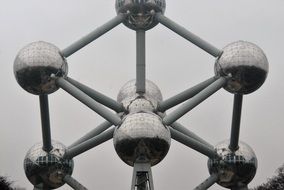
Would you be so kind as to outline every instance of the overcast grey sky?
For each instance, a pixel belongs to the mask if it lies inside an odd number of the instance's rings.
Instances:
[[[167,7],[165,15],[221,49],[229,43],[239,40],[251,41],[261,47],[267,55],[270,65],[270,69],[267,80],[259,90],[244,97],[240,139],[250,145],[257,155],[259,163],[257,175],[250,185],[252,187],[266,181],[283,162],[284,154],[283,150],[284,96],[283,80],[284,6],[284,0],[205,0],[201,1],[191,0],[167,0]],[[52,43],[62,49],[115,16],[114,0],[11,0],[0,0],[0,34],[1,91],[0,164],[0,175],[7,175],[18,185],[29,189],[33,188],[24,175],[23,158],[30,147],[41,140],[40,120],[38,98],[22,90],[15,80],[13,73],[13,64],[15,56],[21,48],[31,42],[42,40]],[[147,32],[147,78],[155,82],[160,88],[165,99],[214,75],[214,58],[162,26],[162,24]],[[107,34],[67,59],[69,66],[69,76],[80,81],[109,96],[115,98],[121,86],[126,82],[135,77],[135,32],[127,28],[122,24]],[[73,176],[90,189],[108,190],[113,189],[130,189],[132,168],[124,164],[115,153],[112,141],[108,142],[75,158],[75,166]],[[173,140],[169,153],[163,161],[152,169],[156,189],[171,190],[192,189],[208,176],[206,157],[178,143]],[[50,110],[52,138],[68,146],[88,131],[101,123],[103,119],[60,89],[50,96]],[[229,138],[233,99],[233,95],[222,89],[180,120],[180,122],[214,145],[219,142]],[[221,189],[217,184],[210,189]],[[67,185],[59,189],[70,189]]]

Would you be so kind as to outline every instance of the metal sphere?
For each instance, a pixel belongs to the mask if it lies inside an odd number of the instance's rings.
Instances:
[[[208,159],[208,167],[210,174],[219,174],[219,178],[217,183],[222,186],[228,188],[233,188],[239,186],[246,186],[254,177],[256,173],[257,167],[257,159],[255,154],[253,150],[246,144],[242,142],[239,143],[239,149],[233,153],[229,148],[229,141],[224,141],[220,143],[215,147],[217,152],[221,157],[221,159]]]
[[[155,19],[153,13],[160,13],[164,14],[166,6],[166,4],[165,0],[116,0],[116,4],[115,5],[117,14],[118,13],[129,13],[128,17],[124,23],[128,28],[135,30],[146,30],[150,29],[154,27],[159,23]]]
[[[119,157],[128,165],[133,166],[135,161],[142,158],[150,162],[152,166],[158,164],[166,155],[168,151],[170,146],[171,138],[170,132],[168,128],[162,124],[161,118],[156,115],[152,113],[134,113],[126,116],[123,121],[122,125],[116,128],[113,139],[115,149]]]
[[[53,149],[49,153],[42,150],[42,143],[39,143],[33,146],[28,152],[24,160],[24,167],[25,173],[30,182],[35,186],[42,184],[44,188],[51,189],[55,189],[65,184],[63,178],[67,175],[71,175],[73,171],[74,164],[72,159],[67,159],[63,158],[66,149],[65,146],[58,142],[53,141],[52,143]]]
[[[224,88],[228,91],[232,93],[247,94],[251,93],[258,89],[264,82],[267,76],[268,70],[268,61],[263,51],[256,45],[252,43],[243,41],[237,41],[226,46],[223,50],[223,54],[217,60],[215,66],[215,73],[222,76],[226,76],[231,75],[231,79],[229,80],[227,84]]]
[[[22,88],[31,93],[37,95],[45,94],[49,94],[55,92],[58,88],[55,83],[55,79],[52,79],[51,76],[53,74],[60,77],[62,76],[66,76],[67,72],[67,64],[64,58],[60,54],[60,50],[52,44],[46,42],[38,41],[30,44],[21,49],[16,58],[14,62],[14,74],[18,83]]]
[[[143,98],[147,100],[156,108],[158,103],[159,102],[163,100],[163,98],[160,90],[158,86],[151,81],[147,80],[146,81],[146,92],[142,96],[136,93],[136,80],[132,80],[128,82],[127,82],[120,90],[118,94],[117,99],[118,102],[123,104],[125,108],[128,108],[131,103],[136,99],[139,98]]]
[[[127,109],[129,113],[144,112],[152,112],[158,107],[156,107],[151,103],[152,102],[144,98],[137,98],[133,100],[127,108]]]

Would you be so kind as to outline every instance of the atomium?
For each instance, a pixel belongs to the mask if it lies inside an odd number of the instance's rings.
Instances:
[[[14,64],[14,74],[18,83],[22,88],[31,93],[36,95],[45,94],[49,94],[54,92],[59,88],[55,85],[55,81],[51,77],[51,75],[62,76],[66,76],[67,72],[67,64],[64,58],[60,54],[60,50],[55,46],[49,43],[40,41],[38,42],[34,42],[28,45],[21,50],[16,57]]]
[[[217,152],[221,157],[221,159],[208,159],[208,166],[210,174],[218,174],[219,176],[217,183],[222,186],[228,188],[233,188],[236,186],[241,186],[239,187],[247,186],[254,177],[256,173],[257,167],[257,159],[255,154],[253,150],[246,144],[242,142],[239,142],[239,147],[237,151],[231,151],[229,148],[229,141],[224,141],[215,146]]]
[[[165,0],[116,0],[115,5],[117,16],[66,48],[61,50],[52,44],[40,41],[29,44],[18,53],[14,62],[14,75],[19,85],[28,92],[39,96],[42,126],[42,144],[37,144],[28,151],[24,161],[24,167],[26,175],[35,188],[48,189],[57,189],[66,183],[76,190],[87,189],[72,177],[73,167],[73,158],[113,138],[113,144],[116,152],[123,162],[133,167],[131,190],[154,190],[151,167],[160,163],[168,153],[171,143],[171,138],[208,157],[208,167],[210,175],[204,182],[197,186],[194,190],[204,190],[216,183],[225,188],[238,189],[243,188],[247,189],[250,182],[255,177],[257,166],[257,159],[252,149],[244,143],[239,141],[239,136],[243,95],[253,93],[264,83],[268,73],[268,61],[263,51],[257,46],[249,42],[239,41],[230,44],[221,50],[215,47],[168,18],[164,14],[166,5]],[[191,88],[185,90],[169,98],[164,100],[158,86],[151,81],[146,79],[145,31],[154,27],[160,23],[216,58],[214,69],[215,75]],[[67,65],[66,58],[76,52],[121,23],[136,31],[136,78],[126,83],[120,90],[115,100],[67,76]],[[101,124],[66,148],[61,144],[51,140],[48,100],[48,96],[60,88],[65,91],[105,119]],[[223,88],[234,95],[233,113],[230,140],[222,142],[215,147],[182,125],[178,120],[216,92]],[[171,108],[174,110],[168,113]]]
[[[67,159],[63,158],[65,153],[66,147],[59,142],[53,141],[52,145],[53,149],[49,152],[45,152],[42,148],[43,144],[41,143],[35,144],[28,152],[24,160],[24,167],[25,173],[30,182],[35,186],[43,185],[43,188],[55,189],[65,184],[63,178],[67,175],[71,175],[73,171],[74,164],[72,159]]]

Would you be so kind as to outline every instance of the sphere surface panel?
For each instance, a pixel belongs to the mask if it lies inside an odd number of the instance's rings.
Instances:
[[[118,102],[123,104],[126,109],[135,99],[136,99],[140,97],[141,95],[138,94],[136,92],[136,80],[130,80],[132,81],[128,81],[120,90],[118,94],[117,99]],[[162,94],[158,86],[151,81],[147,80],[145,86],[146,86],[146,90],[145,94],[142,95],[146,100],[150,101],[154,106],[155,108],[157,107],[157,103],[163,100]]]
[[[158,22],[154,17],[152,13],[153,10],[156,13],[160,13],[164,14],[166,6],[166,4],[165,0],[116,0],[116,4],[115,5],[117,14],[122,13],[129,13],[128,17],[127,18],[124,22],[125,25],[129,28],[135,30],[148,30],[154,27],[158,24]]]
[[[211,174],[215,173],[220,174],[218,184],[224,187],[228,188],[232,188],[238,185],[247,185],[254,177],[256,173],[257,167],[257,159],[255,154],[253,150],[246,144],[242,142],[239,143],[239,148],[236,152],[232,152],[228,147],[229,145],[229,141],[225,141],[218,144],[215,148],[217,152],[221,156],[222,160],[216,159],[209,159],[208,162],[209,173]]]
[[[252,43],[243,41],[237,41],[226,46],[223,50],[223,54],[217,60],[215,64],[215,73],[222,76],[226,76],[231,75],[232,77],[224,88],[229,92],[234,93],[247,94],[253,92],[259,88],[264,82],[267,76],[268,70],[269,70],[268,61],[263,51],[259,47]]]
[[[66,149],[65,146],[60,143],[53,141],[52,143],[53,149],[48,153],[42,150],[42,143],[39,143],[33,146],[28,152],[24,160],[24,167],[25,173],[30,182],[35,186],[40,185],[38,184],[43,184],[45,188],[55,189],[65,184],[63,178],[67,175],[71,175],[73,171],[74,164],[72,159],[65,159],[63,158]]]
[[[142,112],[153,112],[157,107],[151,103],[152,102],[144,98],[139,98],[139,97],[135,99],[128,105],[127,110],[129,113]]]
[[[121,126],[117,127],[113,137],[115,149],[120,158],[126,163],[131,166],[133,166],[135,161],[140,158],[144,158],[149,161],[151,165],[155,165],[159,163],[166,155],[169,149],[170,145],[171,138],[169,129],[163,125],[160,118],[154,114],[150,113],[134,113],[126,116]]]
[[[14,74],[18,83],[22,88],[31,93],[36,95],[45,94],[49,94],[55,92],[58,88],[55,83],[55,79],[52,79],[51,76],[53,74],[59,77],[67,75],[67,64],[64,58],[59,54],[60,50],[52,44],[46,42],[38,41],[39,42],[34,42],[24,47],[17,55],[14,62]]]

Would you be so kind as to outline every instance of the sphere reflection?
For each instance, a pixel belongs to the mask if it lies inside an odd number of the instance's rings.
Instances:
[[[266,78],[268,71],[268,61],[263,51],[259,47],[252,43],[242,41],[238,41],[228,45],[223,49],[223,53],[220,58],[217,59],[215,66],[215,70],[216,74],[223,76],[231,75],[232,77],[228,82],[225,88],[228,92],[234,93],[247,94],[253,92],[259,88],[264,82]]]
[[[154,11],[154,13],[160,13],[164,14],[166,6],[166,4],[165,0],[143,0],[139,1],[135,0],[116,0],[116,4],[115,5],[117,13],[129,13],[129,15],[124,23],[125,25],[131,29],[136,30],[147,30],[152,28],[158,24],[158,21],[155,20],[154,16],[151,11]]]
[[[55,92],[58,88],[55,83],[55,79],[52,79],[51,76],[53,74],[60,77],[62,76],[66,76],[67,72],[67,64],[64,58],[59,54],[60,50],[52,44],[45,42],[40,41],[38,42],[34,42],[28,45],[21,49],[16,58],[14,62],[14,74],[19,85],[24,89],[30,93],[37,95],[45,94],[49,94]]]
[[[151,165],[155,165],[159,163],[166,155],[169,149],[170,145],[171,138],[169,129],[163,125],[161,119],[157,115],[150,113],[133,113],[135,114],[130,114],[125,117],[121,126],[117,127],[115,131],[113,139],[116,152],[123,161],[132,167],[137,159],[144,158],[149,161]]]
[[[239,143],[239,149],[233,153],[229,148],[229,141],[225,141],[218,144],[215,148],[217,152],[221,157],[221,159],[208,159],[208,166],[210,174],[219,174],[219,179],[217,183],[222,186],[228,188],[233,188],[237,186],[243,185],[244,186],[248,184],[254,177],[256,173],[257,167],[257,159],[255,154],[253,150],[246,144],[242,142]]]
[[[128,82],[120,89],[120,90],[118,94],[117,99],[118,102],[123,104],[125,108],[129,111],[129,108],[128,108],[133,101],[137,99],[145,99],[150,102],[151,105],[155,107],[153,108],[157,108],[158,101],[159,102],[163,100],[163,98],[161,92],[158,86],[151,81],[147,80],[145,86],[146,86],[146,90],[145,94],[141,95],[137,94],[136,91],[136,80],[132,80]],[[140,102],[144,100],[137,100],[137,102],[140,101]]]
[[[53,141],[52,143],[53,149],[49,153],[42,150],[42,143],[39,143],[33,146],[28,152],[24,160],[24,167],[25,173],[30,182],[35,186],[43,184],[44,188],[55,189],[65,184],[63,178],[67,175],[71,175],[73,171],[74,164],[72,159],[65,159],[63,158],[66,149],[65,146],[60,143]]]

